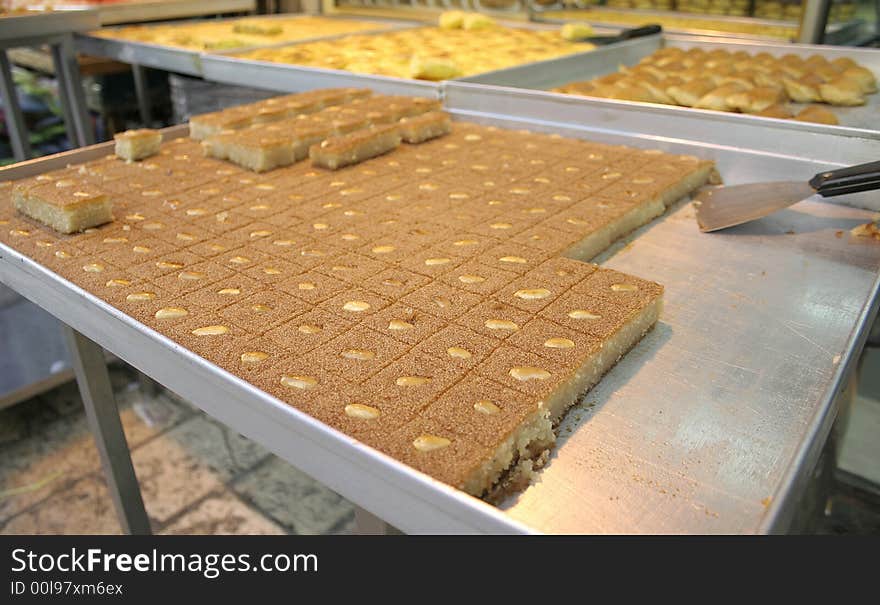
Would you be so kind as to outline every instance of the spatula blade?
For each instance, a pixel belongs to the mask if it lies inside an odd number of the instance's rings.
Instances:
[[[701,231],[710,232],[730,227],[761,218],[810,197],[816,192],[808,183],[796,181],[788,181],[705,188],[698,194],[694,203],[698,225]]]

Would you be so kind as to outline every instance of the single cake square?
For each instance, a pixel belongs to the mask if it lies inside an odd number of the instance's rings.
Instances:
[[[115,145],[115,153],[119,158],[130,162],[144,159],[153,156],[158,152],[162,142],[162,134],[158,130],[150,129],[138,129],[136,130],[130,130],[120,133],[114,135]]]
[[[314,165],[334,170],[360,162],[386,153],[398,147],[401,142],[401,135],[398,125],[387,125],[383,126],[375,126],[346,135],[330,138],[309,148],[309,155]]]
[[[403,118],[400,122],[401,133],[404,141],[411,144],[416,144],[445,135],[450,133],[452,129],[452,121],[448,113],[437,111],[432,111],[416,116]]]
[[[17,210],[59,232],[67,234],[77,232],[112,221],[112,206],[109,196],[86,180],[81,178],[65,178],[54,181],[45,182],[34,186],[20,187],[17,183],[12,189],[13,204]]]

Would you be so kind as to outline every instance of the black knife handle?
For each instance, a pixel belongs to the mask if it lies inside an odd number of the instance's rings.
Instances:
[[[851,193],[880,189],[880,160],[863,164],[820,173],[815,175],[808,183],[823,197],[829,197]]]
[[[652,35],[662,33],[662,27],[657,24],[650,24],[640,27],[621,31],[618,38],[621,40],[627,40]]]

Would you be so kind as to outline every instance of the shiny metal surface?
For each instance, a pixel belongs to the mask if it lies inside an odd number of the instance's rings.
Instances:
[[[377,75],[366,75],[340,70],[319,68],[238,58],[228,54],[202,54],[203,76],[206,80],[287,92],[301,91],[324,87],[353,86],[366,86],[383,93],[440,97],[442,83]],[[502,21],[502,25],[524,29],[541,30],[556,29],[546,24]],[[596,28],[597,35],[613,35],[620,32],[619,28]],[[593,51],[570,55],[565,58],[575,62]],[[543,65],[553,61],[542,61],[527,65],[539,72]],[[493,74],[506,70],[488,72],[481,76],[491,79]],[[413,22],[399,22],[409,28]],[[295,46],[295,43],[281,46]]]
[[[665,33],[655,36],[649,36],[611,45],[577,57],[565,57],[544,62],[540,65],[527,65],[461,79],[458,81],[509,87],[533,89],[539,94],[551,94],[547,90],[575,81],[589,79],[617,71],[621,64],[633,65],[659,48],[670,46],[683,48],[724,49],[732,52],[742,50],[752,53],[765,52],[775,56],[791,53],[805,57],[814,54],[825,56],[830,60],[840,57],[850,57],[874,72],[875,76],[880,80],[880,53],[873,49],[777,43],[759,43],[742,40],[726,40],[705,36],[674,35]],[[702,114],[707,117],[736,124],[752,123],[762,125],[773,125],[793,130],[834,133],[839,135],[872,138],[880,138],[880,94],[867,95],[867,104],[859,107],[833,107],[841,125],[835,126],[759,117],[741,114],[645,103],[634,103],[645,112]],[[614,106],[631,102],[602,99],[598,102]],[[798,109],[807,105],[791,104]],[[574,96],[578,99],[593,100]]]
[[[95,8],[102,24],[106,25],[119,23],[126,23],[150,21],[207,15],[225,14],[239,12],[253,12],[256,8],[256,0],[212,0],[208,2],[201,0],[135,0],[124,2],[105,3]],[[54,3],[56,7],[65,7],[63,3]]]
[[[97,11],[80,9],[74,10],[26,14],[18,14],[0,17],[0,42],[7,40],[15,40],[17,44],[22,40],[30,38],[41,38],[66,33],[84,31],[98,27],[100,23]]]
[[[282,92],[296,92],[329,87],[368,87],[380,93],[431,97],[440,98],[440,83],[391,77],[359,74],[341,70],[318,68],[246,59],[229,56],[204,54],[201,59],[203,76],[206,80],[228,84],[232,84]]]
[[[122,39],[103,38],[87,32],[76,35],[77,48],[82,52],[90,55],[110,58],[123,62],[195,76],[203,76],[202,58],[205,54],[195,50]],[[361,21],[375,21],[377,29],[362,33],[384,31],[412,26],[412,22],[376,19],[365,17]],[[296,14],[265,15],[262,19],[284,19],[297,18]],[[299,42],[340,37],[336,34],[328,36],[317,35],[311,38],[300,40]],[[284,46],[290,43],[273,43],[259,48]],[[233,51],[216,52],[216,56],[224,56]],[[235,49],[234,52],[242,52],[255,47]],[[179,21],[170,24],[181,24]]]
[[[710,232],[738,225],[767,216],[812,196],[816,192],[808,183],[795,181],[777,181],[766,183],[755,183],[730,186],[706,187],[695,197],[694,204],[697,222],[702,232]]]
[[[747,533],[785,529],[785,520],[774,518],[798,496],[797,482],[808,477],[837,409],[833,400],[841,366],[851,360],[865,329],[861,316],[876,314],[880,245],[850,237],[847,230],[866,220],[868,213],[823,203],[804,202],[773,216],[717,234],[701,234],[696,227],[691,206],[684,206],[637,236],[632,246],[618,251],[604,266],[651,277],[666,286],[666,307],[657,328],[586,396],[581,408],[573,410],[561,427],[561,441],[540,482],[502,507],[513,517],[545,532]]]
[[[562,423],[558,448],[534,485],[495,508],[439,483],[344,436],[223,371],[13,251],[0,245],[0,279],[107,349],[385,521],[407,532],[546,532],[739,533],[784,531],[837,411],[835,396],[852,368],[877,310],[880,244],[849,237],[848,229],[871,218],[870,211],[806,201],[769,218],[719,234],[700,234],[690,206],[680,205],[598,258],[604,265],[653,279],[666,285],[667,307],[657,328],[619,363]],[[715,132],[699,128],[700,118],[655,119],[645,130],[629,109],[602,107],[596,119],[571,118],[564,102],[550,99],[533,107],[532,98],[489,87],[446,84],[445,103],[457,118],[712,157],[729,184],[770,180],[779,175],[805,179],[827,166],[825,158],[835,154],[841,163],[856,163],[876,152],[877,141],[809,133],[819,157],[811,159],[765,145],[747,146],[748,127],[739,146],[714,144]],[[104,154],[107,147],[97,146],[74,155],[32,161],[0,172],[1,180]]]
[[[635,15],[645,15],[645,23],[649,22],[651,16],[677,17],[696,20],[703,19],[709,22],[715,21],[737,24],[777,27],[786,25],[796,29],[799,23],[791,21],[765,19],[761,18],[703,14],[678,11],[633,9],[613,8],[613,12],[625,12]],[[704,28],[664,27],[664,31],[673,34],[707,36],[718,38],[763,42],[785,43],[787,41],[777,38],[756,34],[729,32],[712,29],[710,23]],[[865,24],[861,21],[856,19],[848,22],[828,24],[825,33],[825,42],[829,44],[846,44],[859,39]],[[559,7],[549,7],[533,12],[533,17],[541,22],[562,23],[573,20],[567,17],[560,19]],[[589,11],[585,10],[583,19],[577,19],[590,23]],[[594,21],[598,25],[610,25],[603,21]]]

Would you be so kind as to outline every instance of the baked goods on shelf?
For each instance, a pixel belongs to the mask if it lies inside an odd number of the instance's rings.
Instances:
[[[75,170],[66,169],[43,175],[17,182],[12,189],[12,199],[15,209],[60,233],[68,234],[80,231],[112,221],[112,205],[110,196],[88,179]]]
[[[822,103],[838,106],[864,105],[867,95],[877,92],[876,78],[870,70],[845,57],[831,60],[819,55],[805,57],[793,54],[776,57],[765,52],[752,54],[742,51],[731,52],[724,49],[665,47],[644,58],[633,66],[621,66],[619,71],[589,80],[569,83],[553,90],[559,92],[584,96],[674,105],[720,111],[731,111],[784,119],[790,118],[795,112],[785,106],[789,101],[797,103]],[[798,120],[809,121],[815,115],[820,123],[837,123],[831,112],[812,109],[798,113]]]
[[[320,37],[382,29],[382,25],[375,22],[310,16],[268,18],[262,17],[216,20],[204,20],[185,23],[149,24],[107,28],[94,31],[89,35],[112,39],[126,40],[198,51],[238,49],[271,45]]]
[[[593,44],[572,42],[563,38],[558,30],[537,30],[509,27],[492,23],[476,28],[467,29],[463,20],[461,27],[422,27],[368,35],[351,35],[331,40],[311,42],[279,47],[259,49],[238,54],[242,58],[323,68],[339,69],[360,73],[437,81],[472,75],[595,49]]]
[[[553,423],[656,323],[662,307],[662,285],[585,263],[616,239],[662,213],[669,203],[702,185],[713,173],[713,163],[691,157],[457,122],[449,134],[334,171],[320,170],[304,162],[258,174],[201,154],[198,140],[166,140],[156,156],[133,164],[108,156],[16,187],[39,190],[75,173],[82,182],[76,187],[114,197],[116,222],[73,236],[61,236],[0,203],[0,240],[189,350],[307,414],[442,481],[478,496],[525,479],[542,464],[554,442]]]
[[[617,25],[634,26],[653,24],[659,24],[666,30],[692,30],[715,31],[786,40],[791,40],[797,37],[797,25],[780,24],[770,24],[745,20],[720,19],[709,17],[697,17],[674,14],[663,15],[656,12],[646,13],[617,11],[594,7],[587,10],[564,10],[541,12],[541,18],[556,20],[567,20]]]
[[[135,161],[147,158],[158,152],[162,139],[162,135],[159,131],[151,129],[137,129],[122,132],[114,135],[115,147],[115,152],[118,157],[127,161]]]

